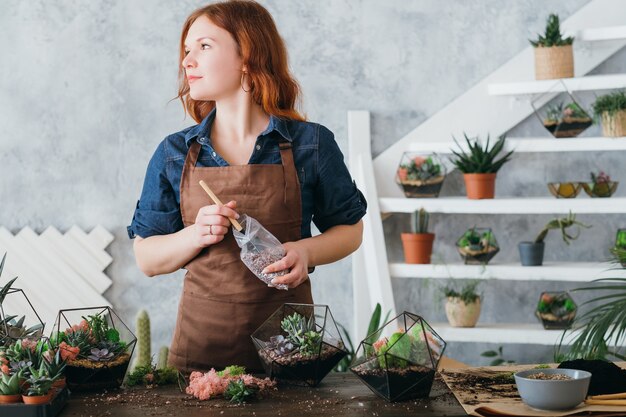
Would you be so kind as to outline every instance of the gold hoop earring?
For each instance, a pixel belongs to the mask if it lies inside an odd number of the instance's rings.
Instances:
[[[245,90],[244,85],[244,77],[246,74],[246,72],[242,72],[241,81],[241,87],[243,91],[247,93],[251,91],[251,87],[249,90]]]

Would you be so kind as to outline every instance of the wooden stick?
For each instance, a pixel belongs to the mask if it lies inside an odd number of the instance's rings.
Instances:
[[[608,400],[594,400],[590,399],[592,400],[586,400],[585,403],[589,405],[605,405],[610,406],[608,405],[617,406],[626,406],[626,399]]]
[[[200,185],[210,197],[216,205],[220,206],[224,205],[208,186],[203,180],[200,180],[199,183]],[[229,217],[230,222],[237,231],[241,232],[243,228],[239,222],[235,219]]]
[[[588,399],[595,400],[609,400],[622,399],[626,399],[626,392],[622,393],[609,394],[601,395],[589,396]]]

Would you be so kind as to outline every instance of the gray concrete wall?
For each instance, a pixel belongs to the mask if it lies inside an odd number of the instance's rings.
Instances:
[[[75,223],[88,230],[100,223],[114,233],[116,239],[108,249],[115,261],[106,272],[115,282],[106,295],[125,319],[132,323],[137,310],[147,308],[152,318],[153,350],[170,342],[183,274],[145,278],[133,262],[132,243],[125,234],[138,198],[148,160],[163,136],[190,125],[175,97],[179,30],[186,16],[204,1],[35,1],[4,0],[0,6],[0,184],[0,224],[15,232],[27,225],[40,232],[50,224],[64,231]],[[541,0],[499,1],[397,1],[393,2],[338,0],[305,1],[269,0],[263,2],[273,14],[289,48],[291,65],[304,90],[304,109],[309,118],[333,129],[341,148],[347,153],[346,111],[365,108],[372,112],[373,150],[376,155],[528,45],[526,39],[542,29],[547,12],[556,11],[565,19],[588,0],[551,1],[549,10]],[[608,168],[615,177],[624,177],[619,154],[523,155],[502,170],[497,195],[546,195],[545,181],[555,178],[584,178],[597,164]],[[451,242],[470,224],[491,224],[504,247],[497,260],[516,260],[515,242],[527,238],[525,230],[538,230],[548,216],[434,216],[432,225],[438,236],[434,252],[445,261],[457,261]],[[560,285],[552,283],[494,282],[485,287],[484,321],[532,321],[532,305],[539,290]],[[547,260],[603,259],[615,228],[626,223],[623,216],[580,216],[595,226],[568,249],[553,235],[548,238]],[[316,302],[329,304],[339,322],[350,325],[352,298],[350,262],[346,260],[319,268],[313,277]],[[430,302],[434,285],[418,279],[394,282],[398,309],[409,309],[435,321],[443,319],[441,307]],[[390,260],[401,260],[398,233],[408,224],[401,215],[384,222]],[[451,345],[449,350],[460,360],[478,364],[482,346]],[[626,54],[622,52],[597,71],[624,72]],[[513,347],[509,355],[519,361],[544,359],[545,351],[532,354]],[[515,134],[544,133],[532,118],[514,129]],[[453,175],[445,187],[444,196],[464,192],[458,176]],[[510,309],[509,299],[519,303],[521,309]]]

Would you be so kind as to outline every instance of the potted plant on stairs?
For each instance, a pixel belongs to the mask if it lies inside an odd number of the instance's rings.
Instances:
[[[580,233],[580,227],[589,228],[590,226],[577,221],[574,214],[570,211],[569,215],[566,217],[554,219],[548,222],[533,242],[520,242],[518,246],[522,266],[542,266],[545,248],[544,241],[549,231],[555,229],[560,229],[563,241],[568,245],[572,241],[577,239]],[[565,230],[573,226],[579,226],[576,235],[570,234]]]
[[[619,91],[601,96],[594,102],[593,107],[595,118],[601,120],[603,133],[604,137],[621,137],[626,136],[626,92]]]
[[[574,76],[574,68],[573,51],[572,46],[574,39],[573,37],[564,38],[560,30],[560,23],[558,15],[554,14],[550,14],[548,18],[544,35],[538,35],[537,40],[529,40],[534,48],[535,58],[535,78],[538,80],[564,78],[569,78]]]
[[[454,157],[449,159],[456,168],[463,173],[468,199],[489,199],[494,198],[495,192],[495,183],[496,175],[499,170],[510,158],[514,151],[510,151],[497,161],[496,158],[503,149],[505,142],[505,135],[500,136],[497,142],[489,149],[489,143],[490,139],[488,135],[484,149],[476,137],[473,144],[465,133],[464,135],[465,139],[469,149],[468,153],[464,151],[454,138],[455,142],[460,149],[459,152],[453,150]]]
[[[448,321],[452,327],[475,327],[480,315],[481,305],[481,297],[476,291],[479,281],[472,281],[462,287],[460,293],[452,286],[446,286],[441,289],[446,299],[445,310]]]
[[[412,233],[403,233],[401,234],[406,264],[429,264],[431,259],[433,245],[435,234],[428,233],[429,213],[423,208],[412,213]]]

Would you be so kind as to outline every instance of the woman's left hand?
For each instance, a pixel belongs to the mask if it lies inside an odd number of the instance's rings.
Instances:
[[[288,242],[282,245],[286,253],[282,259],[266,267],[262,272],[265,273],[272,273],[286,270],[290,270],[287,274],[273,279],[272,282],[273,285],[285,284],[290,288],[296,288],[308,279],[308,254],[305,248],[298,244],[298,242]]]

